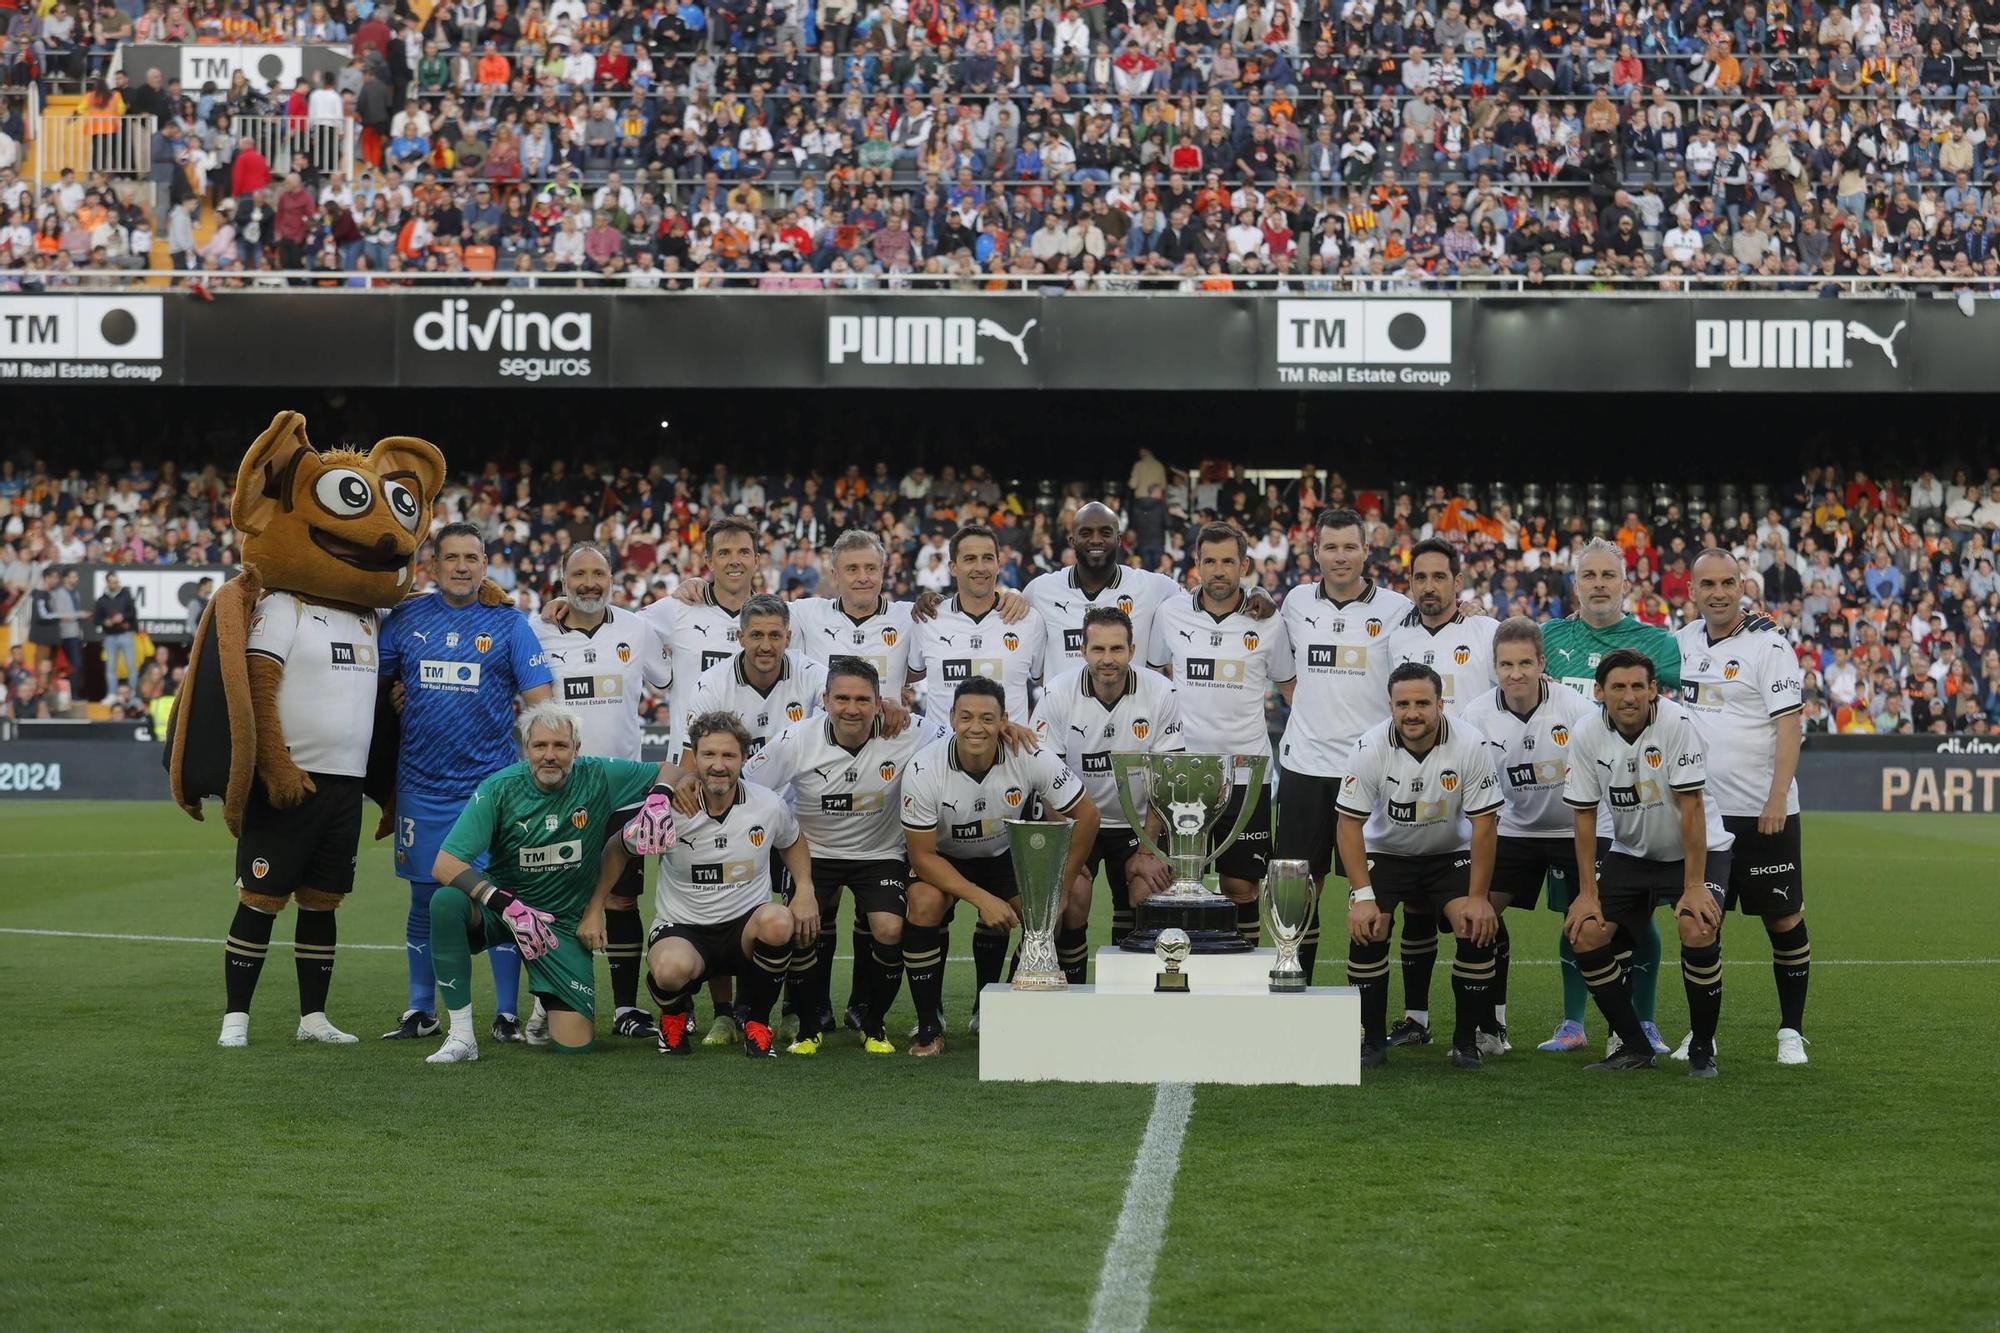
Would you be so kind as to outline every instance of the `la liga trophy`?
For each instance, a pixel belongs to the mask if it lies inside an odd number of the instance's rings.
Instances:
[[[1117,944],[1128,952],[1152,952],[1161,930],[1184,930],[1192,953],[1203,954],[1243,952],[1252,948],[1237,932],[1235,903],[1206,885],[1206,870],[1242,833],[1258,803],[1252,796],[1265,779],[1269,761],[1263,756],[1172,753],[1119,753],[1111,755],[1121,811],[1145,847],[1167,864],[1172,879],[1167,889],[1134,906],[1134,930]],[[1134,807],[1132,791],[1134,777],[1143,780],[1145,809],[1159,812],[1165,824],[1166,848],[1162,849],[1148,832],[1143,810]],[[1210,849],[1209,839],[1228,807],[1239,773],[1247,773],[1247,789],[1232,826]]]

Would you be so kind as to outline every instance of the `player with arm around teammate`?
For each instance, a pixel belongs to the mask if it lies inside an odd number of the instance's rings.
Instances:
[[[1572,740],[1596,712],[1579,694],[1546,678],[1540,626],[1525,616],[1502,621],[1493,636],[1492,657],[1499,684],[1472,699],[1463,709],[1463,720],[1487,739],[1504,802],[1498,817],[1498,838],[1491,893],[1498,920],[1495,951],[1494,1025],[1479,1034],[1482,1055],[1499,1055],[1509,1051],[1506,1012],[1510,943],[1504,912],[1512,906],[1532,911],[1541,898],[1545,879],[1551,887],[1551,910],[1564,910],[1575,883],[1574,818],[1562,799]]]
[[[1360,990],[1363,1023],[1362,1066],[1379,1068],[1387,1059],[1388,936],[1397,906],[1411,905],[1450,922],[1457,940],[1452,970],[1457,1013],[1449,1063],[1462,1070],[1481,1067],[1476,1033],[1491,1024],[1496,916],[1489,898],[1502,796],[1484,739],[1463,722],[1445,716],[1438,673],[1420,663],[1404,663],[1389,673],[1390,720],[1370,729],[1356,743],[1338,800],[1338,837],[1349,880],[1349,981]]]
[[[1692,1026],[1688,1072],[1703,1079],[1717,1076],[1714,1040],[1723,995],[1719,934],[1732,844],[1716,807],[1705,799],[1706,755],[1699,731],[1678,704],[1658,697],[1654,664],[1641,650],[1620,647],[1604,655],[1595,669],[1602,713],[1575,736],[1564,798],[1573,811],[1579,887],[1566,915],[1565,930],[1590,995],[1623,1043],[1592,1069],[1616,1071],[1654,1068],[1656,1055],[1644,1036],[1620,958],[1660,903],[1672,903],[1681,942],[1681,966]],[[1608,806],[1612,828],[1610,848],[1598,857],[1598,805]]]
[[[955,689],[950,717],[952,737],[934,743],[914,759],[903,783],[901,815],[910,857],[912,879],[906,908],[904,955],[911,995],[917,1011],[917,1033],[908,1054],[925,1058],[943,1052],[942,998],[944,925],[956,903],[963,900],[976,909],[982,924],[999,933],[1003,953],[1008,933],[1019,923],[1019,902],[1005,821],[1024,817],[1038,800],[1049,817],[1067,818],[1075,823],[1063,884],[1073,885],[1096,839],[1099,812],[1077,776],[1049,749],[1012,752],[1002,740],[1008,701],[998,681],[974,675]]]
[[[470,999],[472,954],[503,944],[519,948],[533,991],[547,1011],[550,1040],[559,1053],[583,1053],[594,1046],[595,976],[590,949],[578,936],[598,880],[602,851],[617,812],[644,800],[640,816],[659,838],[672,826],[667,804],[669,766],[578,754],[579,731],[573,716],[559,705],[547,702],[525,709],[516,726],[524,759],[481,781],[450,830],[430,867],[439,883],[429,904],[430,950],[449,1025],[446,1041],[426,1062],[444,1064],[478,1060]]]

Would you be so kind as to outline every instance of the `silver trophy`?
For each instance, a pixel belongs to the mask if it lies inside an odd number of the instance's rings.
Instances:
[[[1265,781],[1269,760],[1261,756],[1178,753],[1112,753],[1111,758],[1122,813],[1143,845],[1167,864],[1171,878],[1169,888],[1134,906],[1135,929],[1119,946],[1133,952],[1148,951],[1161,930],[1172,927],[1186,931],[1195,953],[1241,952],[1251,947],[1237,934],[1234,903],[1206,886],[1206,870],[1242,833],[1256,807],[1255,792]],[[1227,833],[1210,846],[1209,839],[1227,809],[1240,771],[1248,774],[1245,796]],[[1166,826],[1166,846],[1163,850],[1146,830],[1146,810],[1158,811]],[[1132,789],[1135,776],[1143,780],[1143,807],[1135,807]]]
[[[1297,993],[1307,990],[1310,979],[1301,966],[1299,955],[1302,939],[1313,917],[1320,890],[1306,860],[1280,859],[1269,862],[1261,892],[1269,925],[1276,947],[1276,963],[1269,973],[1269,990],[1280,993]]]
[[[1155,991],[1161,993],[1189,993],[1188,976],[1181,969],[1190,952],[1191,942],[1186,932],[1172,927],[1159,931],[1152,949],[1164,968],[1156,977]]]
[[[1056,950],[1055,933],[1063,899],[1063,878],[1071,848],[1072,824],[1065,820],[1044,821],[1006,820],[1021,909],[1022,931],[1018,967],[1011,985],[1015,991],[1060,991],[1068,987]]]

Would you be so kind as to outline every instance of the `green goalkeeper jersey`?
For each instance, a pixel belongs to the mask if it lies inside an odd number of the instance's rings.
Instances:
[[[1629,615],[1610,627],[1599,629],[1574,615],[1543,624],[1542,631],[1548,675],[1582,693],[1587,700],[1595,697],[1595,670],[1604,655],[1618,648],[1630,648],[1640,650],[1653,662],[1659,686],[1677,691],[1680,681],[1680,654],[1677,642],[1667,629],[1646,624]]]
[[[573,931],[592,896],[614,813],[642,801],[657,778],[658,765],[614,758],[578,756],[564,786],[544,792],[523,761],[492,774],[479,785],[442,844],[443,850],[469,864],[488,853],[487,877],[531,906],[553,913],[559,924]]]

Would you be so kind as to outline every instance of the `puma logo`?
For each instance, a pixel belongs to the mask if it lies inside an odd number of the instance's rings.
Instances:
[[[1887,335],[1879,335],[1860,322],[1851,320],[1846,323],[1845,333],[1847,338],[1862,341],[1876,347],[1884,354],[1892,368],[1900,368],[1893,344],[1906,327],[1908,321],[1899,321]]]
[[[976,325],[976,335],[995,339],[1006,344],[1012,348],[1023,366],[1028,366],[1029,359],[1025,349],[1025,337],[1038,323],[1038,319],[1030,319],[1017,334],[1010,334],[994,320],[981,318]]]
[[[418,642],[423,643],[427,646],[428,640],[428,636],[426,632],[416,631],[411,631],[410,637]]]

